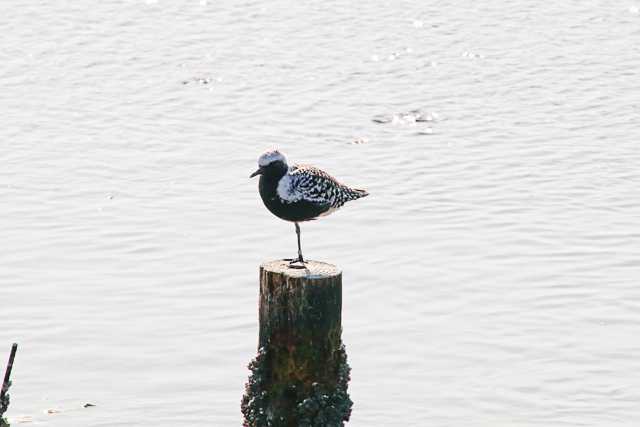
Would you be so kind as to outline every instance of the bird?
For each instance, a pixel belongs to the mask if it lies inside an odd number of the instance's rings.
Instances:
[[[289,266],[293,268],[305,268],[305,261],[302,254],[301,245],[301,235],[299,223],[316,219],[333,213],[347,202],[368,196],[367,190],[352,188],[341,183],[324,171],[313,166],[301,164],[288,165],[286,157],[279,150],[269,150],[258,157],[258,169],[250,175],[250,178],[260,175],[259,184],[259,192],[262,200],[267,209],[277,217],[295,224],[298,247],[298,257],[290,259]]]

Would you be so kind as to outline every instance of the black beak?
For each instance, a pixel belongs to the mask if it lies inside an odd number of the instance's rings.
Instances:
[[[250,175],[250,178],[252,178],[258,175],[261,175],[263,172],[263,170],[261,166],[259,169],[254,172]]]

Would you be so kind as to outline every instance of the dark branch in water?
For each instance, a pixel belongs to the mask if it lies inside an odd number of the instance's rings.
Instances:
[[[10,397],[8,393],[7,394],[8,390],[11,385],[10,377],[18,345],[15,342],[12,346],[10,355],[6,369],[2,385],[0,392],[0,427],[8,427],[8,423],[2,417],[8,408],[10,401]]]

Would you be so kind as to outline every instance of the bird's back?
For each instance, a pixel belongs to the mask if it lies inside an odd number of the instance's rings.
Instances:
[[[302,165],[294,165],[288,172],[288,182],[284,182],[282,188],[282,195],[285,200],[291,200],[302,199],[327,205],[334,210],[343,206],[346,202],[364,197],[368,195],[367,191],[349,187],[341,183],[330,175],[322,170],[313,166],[300,164]]]

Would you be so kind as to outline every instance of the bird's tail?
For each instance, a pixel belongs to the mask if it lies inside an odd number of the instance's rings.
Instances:
[[[369,194],[366,190],[362,189],[356,189],[350,188],[350,195],[352,199],[353,200],[365,197],[369,195]]]

